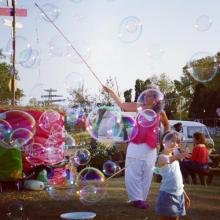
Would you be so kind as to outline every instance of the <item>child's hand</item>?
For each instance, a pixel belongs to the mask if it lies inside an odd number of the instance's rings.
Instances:
[[[103,86],[103,90],[108,93],[111,93],[112,91],[109,87],[105,86]]]
[[[188,208],[190,207],[190,200],[188,196],[186,194],[185,197],[185,207]]]
[[[192,155],[186,152],[181,152],[183,153],[178,153],[180,154],[176,155],[179,160],[185,159],[185,158],[189,159],[191,156]]]

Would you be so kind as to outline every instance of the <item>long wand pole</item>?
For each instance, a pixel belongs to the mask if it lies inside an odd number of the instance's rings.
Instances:
[[[62,36],[68,43],[75,52],[81,59],[83,62],[87,67],[92,74],[100,84],[102,87],[103,85],[103,84],[92,69],[91,67],[82,56],[72,44],[71,42],[64,34],[61,30],[50,18],[38,4],[34,2],[35,6],[39,9],[50,22],[55,28]]]

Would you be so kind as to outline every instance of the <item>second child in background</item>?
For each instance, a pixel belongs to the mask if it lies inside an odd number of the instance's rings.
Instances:
[[[205,137],[203,133],[199,132],[195,132],[193,135],[193,142],[194,146],[192,152],[192,158],[191,156],[190,160],[186,160],[181,162],[181,170],[186,183],[190,182],[189,181],[189,176],[191,176],[193,184],[197,184],[196,175],[196,173],[201,172],[199,171],[208,172],[208,151],[205,144]]]

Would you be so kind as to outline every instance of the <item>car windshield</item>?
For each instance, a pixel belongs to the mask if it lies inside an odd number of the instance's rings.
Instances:
[[[206,128],[207,127],[201,126],[189,126],[191,127],[187,127],[188,138],[192,138],[194,133],[197,132],[202,132],[204,134],[206,138],[210,138],[209,134]]]

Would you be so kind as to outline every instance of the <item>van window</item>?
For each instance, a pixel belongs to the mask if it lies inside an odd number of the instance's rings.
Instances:
[[[205,136],[206,138],[210,138],[210,137],[206,128],[202,126],[201,127],[199,126],[189,126],[191,127],[187,127],[187,130],[188,138],[192,138],[194,133],[197,132],[202,132]]]

